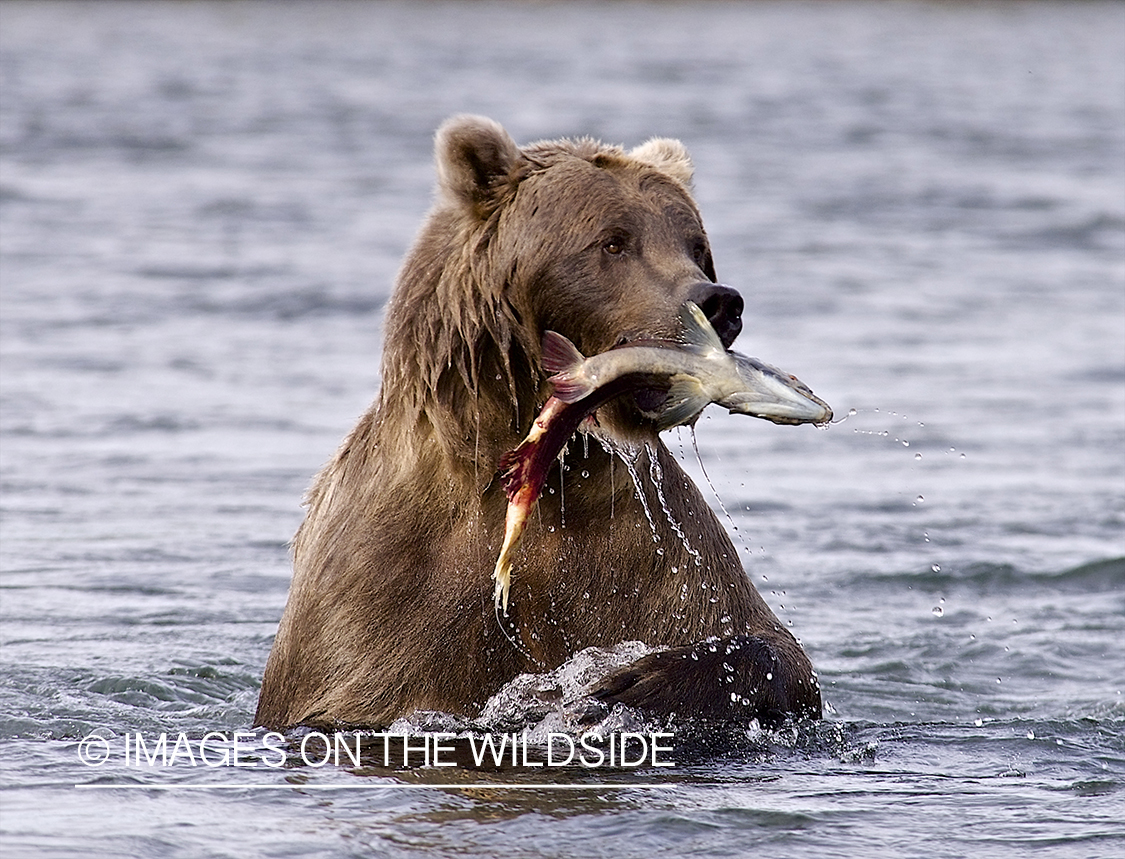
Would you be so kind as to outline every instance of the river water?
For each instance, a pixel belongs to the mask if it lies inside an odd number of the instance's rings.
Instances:
[[[0,238],[3,477],[0,845],[5,856],[477,856],[1108,857],[1125,855],[1125,5],[1110,3],[843,3],[17,3],[0,7]],[[245,732],[289,580],[287,542],[300,520],[303,488],[377,391],[382,312],[396,269],[432,197],[431,134],[445,116],[467,110],[500,119],[518,140],[586,134],[632,146],[654,135],[681,137],[697,161],[697,192],[722,280],[744,291],[746,328],[736,347],[797,374],[847,419],[821,432],[707,412],[694,435],[671,433],[668,441],[727,517],[751,578],[808,649],[825,689],[828,721],[814,730],[680,737],[675,767],[539,771],[294,765],[284,769],[137,765],[121,756],[127,738]],[[505,727],[532,720],[527,689],[510,689]],[[102,736],[110,759],[88,767],[79,740]],[[250,762],[266,760],[256,736]]]

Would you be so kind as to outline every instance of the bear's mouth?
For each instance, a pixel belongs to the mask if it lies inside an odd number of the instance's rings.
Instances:
[[[650,413],[654,413],[660,410],[667,400],[669,395],[667,390],[656,388],[642,388],[633,393],[633,400],[635,405],[641,412]]]
[[[729,350],[743,328],[741,316],[744,306],[743,298],[736,290],[720,284],[702,283],[694,291],[693,299],[707,319],[725,349]],[[664,387],[643,387],[633,391],[632,400],[639,411],[650,415],[659,411],[669,399],[668,388]],[[634,345],[643,341],[652,342],[676,338],[641,334],[630,332],[622,334],[612,348]]]

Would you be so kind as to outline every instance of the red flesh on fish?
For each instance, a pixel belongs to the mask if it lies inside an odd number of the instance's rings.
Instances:
[[[533,423],[532,429],[520,445],[503,456],[500,463],[500,477],[509,502],[506,515],[505,538],[494,572],[496,605],[506,613],[511,567],[511,557],[518,546],[528,516],[540,494],[551,466],[584,420],[609,401],[624,394],[648,388],[667,389],[669,382],[667,377],[643,373],[629,373],[615,379],[577,402],[567,403],[553,396],[549,399]]]

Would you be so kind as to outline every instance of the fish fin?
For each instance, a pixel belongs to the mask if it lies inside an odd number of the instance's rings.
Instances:
[[[521,455],[518,447],[504,453],[501,457],[498,468],[498,472],[503,480],[511,476],[514,469],[518,466]]]
[[[693,376],[675,376],[672,380],[665,403],[658,411],[657,420],[658,426],[662,430],[693,422],[707,405],[709,400],[701,385]]]
[[[686,301],[680,309],[680,319],[682,326],[681,340],[682,344],[694,350],[704,353],[714,351],[725,353],[725,348],[709,321],[702,311],[694,302]]]
[[[525,480],[526,465],[529,454],[526,444],[522,444],[516,448],[505,453],[501,458],[498,471],[499,476],[506,495],[510,500]]]
[[[595,387],[589,380],[572,378],[566,374],[558,374],[548,378],[553,387],[553,396],[567,404],[578,402],[594,392]]]
[[[554,331],[546,331],[543,337],[542,344],[542,361],[544,369],[552,375],[573,370],[586,359],[568,338]]]
[[[544,369],[551,374],[549,380],[553,387],[553,395],[565,403],[577,402],[592,393],[595,386],[588,380],[578,378],[577,374],[586,359],[570,340],[557,332],[547,331],[544,335],[542,345],[543,354],[542,361]]]

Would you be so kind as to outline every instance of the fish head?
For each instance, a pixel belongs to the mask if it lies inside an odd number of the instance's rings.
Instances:
[[[718,403],[733,412],[762,418],[780,424],[800,424],[805,423],[824,424],[831,420],[833,415],[829,406],[812,392],[810,388],[794,376],[753,358],[730,352],[735,362],[741,390],[725,397]]]

